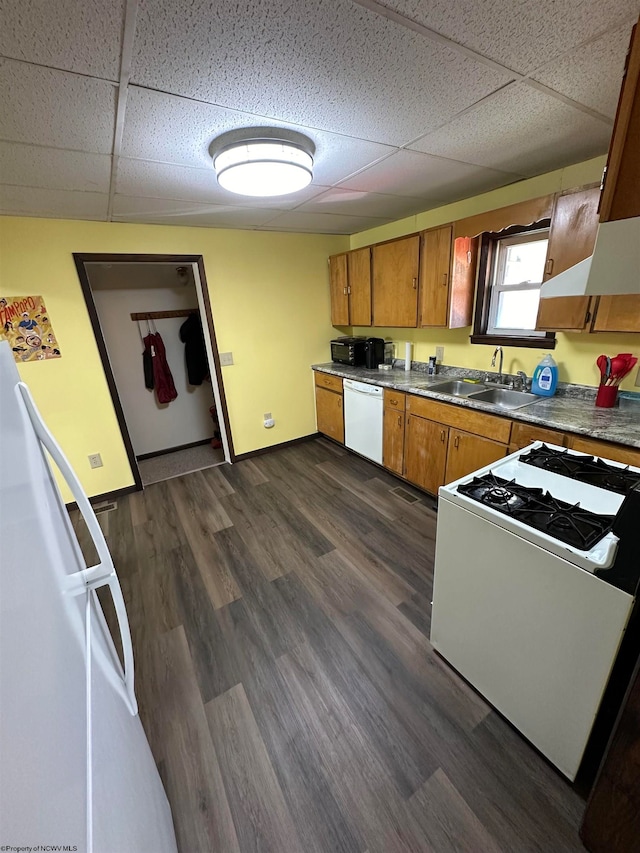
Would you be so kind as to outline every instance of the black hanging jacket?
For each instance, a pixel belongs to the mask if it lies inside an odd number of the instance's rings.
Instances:
[[[180,339],[185,345],[185,358],[189,385],[201,385],[204,379],[209,378],[209,369],[201,321],[198,314],[192,312],[180,328]]]

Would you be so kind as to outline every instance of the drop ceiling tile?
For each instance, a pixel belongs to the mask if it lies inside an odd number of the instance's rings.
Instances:
[[[393,217],[381,218],[320,213],[308,213],[296,211],[290,211],[278,215],[270,220],[264,227],[269,230],[280,230],[292,232],[302,232],[340,234],[351,234],[389,222]]]
[[[172,199],[234,206],[277,209],[292,209],[304,202],[325,191],[326,187],[313,184],[298,192],[285,196],[273,198],[258,198],[236,195],[223,189],[219,186],[212,164],[206,170],[171,164],[120,158],[118,164],[116,186],[116,192],[123,195],[140,197]]]
[[[0,214],[7,215],[99,220],[106,219],[108,204],[108,195],[94,192],[79,192],[38,188],[0,185]]]
[[[130,87],[121,153],[126,157],[180,164],[211,170],[212,164],[208,150],[212,139],[232,129],[270,126],[295,130],[308,136],[316,146],[314,158],[314,180],[321,185],[328,186],[392,152],[392,147],[362,140],[305,128],[291,123],[277,121],[136,87]]]
[[[272,1],[202,0],[197,3],[176,3],[171,0],[148,0],[139,9],[131,79],[133,83],[280,120],[399,146],[435,127],[512,79],[510,74],[489,67],[396,24],[348,0],[298,0],[294,3],[276,3]]]
[[[511,0],[462,0],[456,3],[444,0],[384,0],[384,5],[417,22],[516,71],[527,73],[619,23],[632,20],[640,12],[637,0],[601,0],[597,2],[578,2],[574,0],[537,0],[533,2],[515,3]]]
[[[18,62],[0,59],[0,89],[3,93],[3,108],[0,114],[0,140],[19,142],[98,153],[111,153],[115,118],[116,89],[112,83]]]
[[[531,176],[599,155],[607,151],[611,133],[611,126],[523,84],[516,84],[496,93],[473,109],[412,145],[417,150],[487,167]]]
[[[62,189],[109,193],[111,159],[110,155],[92,154],[14,143],[0,142],[0,182],[7,184],[54,189]]]
[[[625,59],[631,31],[631,25],[625,25],[583,46],[533,74],[533,78],[557,91],[614,119],[623,76]]]
[[[138,198],[120,195],[115,195],[114,200],[112,217],[114,221],[134,222],[188,226],[197,226],[227,228],[253,228],[265,223],[276,215],[278,211],[272,210],[261,210],[212,204],[208,205],[153,198]]]
[[[119,79],[120,54],[125,4],[124,0],[55,0],[9,0],[0,4],[2,27],[0,31],[0,55],[111,80]]]
[[[444,203],[485,192],[520,179],[521,175],[498,171],[405,149],[401,149],[386,159],[369,167],[340,184],[340,188],[345,188],[370,192],[388,193],[436,201]]]
[[[352,216],[380,217],[387,219],[400,219],[414,214],[423,210],[424,204],[420,199],[381,194],[352,189],[331,188],[312,200],[301,205],[296,211],[312,213],[341,214]]]

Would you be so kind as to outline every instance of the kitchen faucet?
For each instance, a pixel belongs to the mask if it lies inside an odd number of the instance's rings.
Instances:
[[[491,362],[491,366],[494,367],[496,366],[496,357],[499,353],[499,364],[498,383],[502,384],[503,380],[503,372],[502,374],[503,366],[503,350],[501,346],[497,346],[494,351]]]

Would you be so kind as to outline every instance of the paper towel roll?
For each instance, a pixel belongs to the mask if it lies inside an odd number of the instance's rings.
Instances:
[[[411,342],[407,341],[405,344],[405,370],[408,371],[411,369]]]

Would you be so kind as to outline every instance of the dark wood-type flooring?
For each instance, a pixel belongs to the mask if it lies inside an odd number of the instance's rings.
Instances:
[[[411,505],[390,491],[400,483],[380,469],[320,438],[238,463],[189,474],[120,499],[117,510],[100,515],[121,581],[132,627],[140,713],[170,801],[180,853],[294,853],[393,853],[397,851],[553,853],[583,850],[576,831],[585,805],[571,787],[505,722],[434,653],[428,641],[436,517],[426,496]],[[73,518],[81,542],[86,542],[86,529],[75,513]]]

